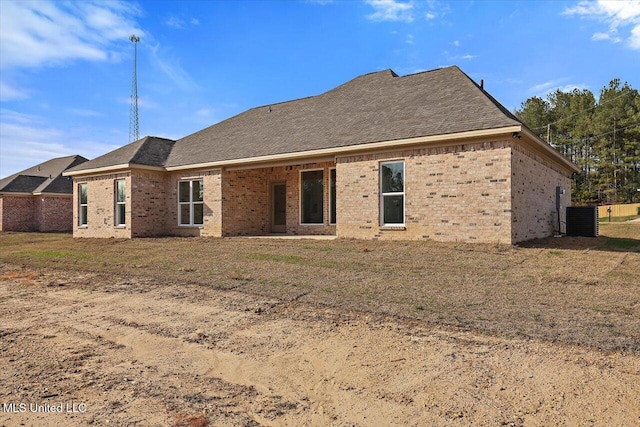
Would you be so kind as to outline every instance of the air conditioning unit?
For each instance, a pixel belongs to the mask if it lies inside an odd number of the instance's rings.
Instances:
[[[566,207],[566,236],[572,236],[597,237],[599,234],[598,211],[597,206],[583,206],[579,207]]]

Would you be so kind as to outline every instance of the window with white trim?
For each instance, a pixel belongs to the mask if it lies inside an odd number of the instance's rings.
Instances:
[[[330,171],[330,224],[336,224],[337,213],[336,206],[336,168],[332,168]]]
[[[184,226],[194,226],[203,225],[203,212],[204,208],[203,197],[203,179],[197,179],[195,180],[188,180],[180,181],[178,185],[179,225]]]
[[[324,206],[324,170],[314,170],[310,171],[301,171],[301,224],[323,224],[324,220],[323,216]]]
[[[405,165],[404,161],[394,161],[392,162],[385,162],[380,164],[380,221],[381,225],[389,225],[393,226],[404,225],[405,221],[404,213],[405,197]]]
[[[78,197],[79,205],[79,210],[78,221],[80,226],[87,226],[88,222],[88,198],[87,183],[82,183],[78,185],[78,191],[79,199]]]
[[[125,179],[119,179],[115,181],[115,226],[124,226],[126,223],[125,215],[126,211],[126,204]]]

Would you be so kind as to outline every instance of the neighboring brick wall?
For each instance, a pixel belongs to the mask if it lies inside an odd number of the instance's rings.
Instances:
[[[38,226],[35,215],[36,209],[36,198],[33,196],[19,196],[1,195],[1,208],[0,219],[1,217],[0,231],[38,231]]]
[[[120,238],[131,238],[131,171],[99,176],[74,178],[73,213],[73,237],[92,238],[105,238],[109,237]],[[115,225],[115,183],[116,179],[125,179],[126,197],[126,223],[124,227]],[[79,226],[79,214],[78,187],[80,183],[87,183],[87,191],[88,211],[87,226]]]
[[[403,150],[388,153],[339,157],[337,167],[337,233],[338,237],[374,239],[432,239],[438,241],[459,241],[511,243],[510,180],[510,167],[511,163],[510,142],[505,140],[463,144],[443,147]],[[405,228],[380,227],[379,170],[380,161],[405,160]]]
[[[73,200],[71,195],[67,196],[33,196],[36,199],[35,204],[38,208],[36,209],[37,215],[38,230],[43,232],[56,231],[71,231],[73,228]]]
[[[223,192],[223,236],[259,235],[271,234],[272,212],[271,187],[275,182],[286,182],[286,235],[335,235],[335,226],[329,224],[330,215],[329,198],[330,168],[335,167],[334,162],[323,162],[286,166],[272,167],[257,169],[228,171],[224,171],[222,184]],[[324,173],[324,196],[323,213],[324,225],[304,225],[300,223],[300,171],[322,169]]]
[[[222,232],[222,213],[221,180],[222,175],[220,169],[215,169],[211,170],[191,171],[173,172],[166,178],[165,195],[165,212],[166,210],[164,229],[166,234],[180,236],[205,236],[220,237]],[[178,226],[178,182],[182,180],[199,179],[200,177],[203,181],[203,189],[204,209],[203,226]]]
[[[571,180],[569,175],[526,148],[514,143],[512,150],[512,243],[551,236],[557,229],[556,186],[562,187],[566,193],[561,196],[561,230],[565,232],[565,208],[571,205]]]

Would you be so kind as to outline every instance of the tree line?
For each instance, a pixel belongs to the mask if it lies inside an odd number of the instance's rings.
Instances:
[[[569,92],[558,90],[547,95],[546,99],[535,96],[526,100],[515,113],[530,129],[580,167],[581,171],[573,176],[572,191],[573,204],[635,203],[640,201],[640,125],[640,97],[637,90],[632,88],[627,82],[621,83],[620,79],[614,79],[606,86],[602,88],[597,99],[591,91],[575,89]]]

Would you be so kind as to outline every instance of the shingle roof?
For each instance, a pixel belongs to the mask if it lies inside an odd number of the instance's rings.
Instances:
[[[88,161],[87,159],[79,155],[72,155],[53,159],[32,167],[25,170],[4,178],[0,180],[0,192],[7,193],[27,193],[38,194],[42,193],[73,194],[73,186],[72,179],[61,175],[64,171]]]
[[[133,164],[172,167],[272,155],[293,153],[358,145],[417,137],[441,135],[468,131],[494,129],[522,124],[519,120],[455,66],[399,77],[391,69],[363,75],[320,95],[254,108],[176,141],[154,137],[146,137],[72,169],[73,172],[126,164]]]
[[[391,69],[360,76],[336,88],[317,96],[255,108],[178,140],[167,161],[167,167],[209,162],[347,146],[409,138],[497,128],[522,124],[519,120],[493,99],[456,66],[399,77]]]
[[[125,164],[134,164],[138,165],[163,167],[172,148],[175,142],[173,140],[157,137],[147,136],[139,140],[124,146],[69,170],[69,172],[106,167]]]

